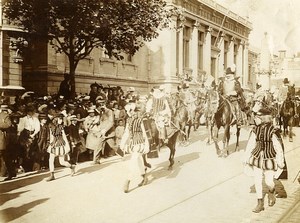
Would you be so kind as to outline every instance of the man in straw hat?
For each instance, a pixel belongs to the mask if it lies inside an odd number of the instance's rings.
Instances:
[[[233,110],[233,114],[235,117],[236,121],[239,126],[243,124],[242,114],[241,113],[241,109],[244,109],[246,105],[245,103],[245,99],[243,94],[243,90],[239,81],[239,77],[236,77],[235,70],[235,64],[231,65],[233,66],[227,68],[225,74],[224,78],[220,78],[220,82],[218,90],[220,94],[227,98],[231,103]]]
[[[159,133],[159,139],[160,139],[166,144],[168,141],[167,131],[166,126],[170,126],[171,116],[171,110],[163,87],[159,87],[161,88],[153,88],[153,92],[152,95],[147,102],[146,107],[146,113],[147,113],[154,119],[155,123],[156,126]]]

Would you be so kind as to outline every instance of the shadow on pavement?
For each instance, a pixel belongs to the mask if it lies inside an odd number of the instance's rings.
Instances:
[[[49,176],[49,172],[43,172],[45,173],[33,174],[15,178],[13,180],[4,182],[1,182],[0,190],[0,194],[3,194],[13,190],[18,189],[22,187],[37,183]],[[29,176],[31,177],[28,177]]]
[[[113,159],[115,160],[101,162],[100,164],[93,164],[92,162],[91,166],[89,166],[76,170],[75,176],[76,176],[87,173],[91,173],[95,171],[97,171],[101,169],[105,168],[114,163],[119,162],[122,160],[120,159]]]
[[[3,222],[9,222],[19,218],[24,215],[30,212],[29,211],[29,210],[42,203],[43,203],[49,199],[47,198],[43,199],[40,199],[23,205],[19,207],[11,207],[0,211],[0,221]]]
[[[4,204],[6,202],[10,200],[12,200],[19,197],[20,195],[29,191],[28,189],[27,191],[25,191],[14,193],[2,193],[0,199],[0,206]]]
[[[169,165],[169,161],[165,161],[165,162],[159,164],[155,169],[152,170],[147,174],[153,177],[151,180],[148,180],[148,184],[160,178],[166,177],[167,178],[174,178],[177,176],[181,169],[184,164],[199,158],[199,154],[198,152],[194,152],[192,153],[179,156],[177,158],[175,154],[175,162],[172,170],[169,170],[167,169]]]

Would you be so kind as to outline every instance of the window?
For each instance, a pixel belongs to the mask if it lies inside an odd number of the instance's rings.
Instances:
[[[229,45],[228,41],[225,40],[224,43],[224,69],[228,68],[227,67],[227,56]]]
[[[211,58],[211,74],[214,78],[216,75],[216,58]]]
[[[203,51],[204,35],[205,35],[204,32],[198,31],[198,70],[203,70]]]
[[[188,27],[184,27],[183,32],[183,66],[184,68],[188,68],[189,66],[189,52],[190,48],[189,50],[190,40],[190,28]]]

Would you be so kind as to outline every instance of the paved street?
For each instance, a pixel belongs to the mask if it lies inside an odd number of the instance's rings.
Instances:
[[[206,146],[206,129],[202,126],[196,132],[192,132],[191,143],[188,147],[178,147],[175,158],[175,164],[172,171],[167,170],[169,150],[161,150],[159,158],[149,160],[153,166],[148,172],[149,182],[146,186],[137,187],[139,180],[132,182],[130,191],[127,195],[122,190],[126,172],[128,157],[120,158],[116,156],[103,160],[101,164],[97,166],[93,165],[89,162],[82,163],[77,166],[77,174],[73,177],[69,176],[70,169],[60,168],[56,171],[56,181],[46,182],[49,173],[32,174],[20,177],[10,182],[1,182],[0,187],[1,194],[0,205],[0,222],[20,222],[25,223],[34,222],[53,223],[76,222],[115,223],[126,222],[130,223],[137,222],[149,223],[166,222],[174,223],[189,222],[293,222],[300,222],[299,206],[300,196],[300,187],[298,183],[293,181],[300,168],[300,136],[300,128],[294,128],[296,136],[293,143],[285,139],[286,158],[289,172],[289,179],[282,182],[288,194],[287,198],[277,199],[275,207],[269,207],[265,200],[265,211],[258,214],[251,212],[257,202],[255,194],[250,192],[250,187],[253,183],[251,178],[244,175],[241,160],[244,151],[231,153],[227,158],[218,158],[213,145]],[[240,148],[244,149],[247,142],[248,130],[242,128]],[[233,151],[235,138],[233,128],[230,143],[230,150]]]

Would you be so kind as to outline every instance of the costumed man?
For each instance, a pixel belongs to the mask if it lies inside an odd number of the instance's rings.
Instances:
[[[266,108],[261,108],[255,115],[254,122],[255,120],[255,125],[251,132],[245,152],[243,159],[244,166],[251,169],[251,173],[254,178],[256,193],[258,201],[257,206],[253,210],[253,212],[258,213],[264,210],[263,189],[263,178],[268,188],[268,205],[272,206],[276,203],[275,190],[275,186],[274,179],[278,179],[283,172],[285,165],[284,152],[282,140],[278,129],[274,128],[272,121],[271,111]]]
[[[129,186],[130,182],[137,177],[142,177],[142,181],[137,186],[142,186],[147,184],[146,170],[143,159],[143,154],[147,154],[149,151],[149,141],[147,140],[147,136],[143,120],[143,116],[141,113],[139,108],[134,101],[130,101],[125,107],[128,117],[126,124],[125,131],[121,140],[120,145],[120,149],[126,152],[131,154],[131,158],[129,162],[128,175],[124,187],[124,192],[127,193],[129,192]]]
[[[218,90],[221,95],[222,95],[230,101],[232,106],[233,112],[233,114],[236,120],[238,126],[242,125],[243,121],[242,118],[241,109],[243,109],[245,105],[245,99],[243,95],[243,90],[239,81],[239,77],[236,77],[235,72],[235,65],[231,65],[233,66],[227,68],[226,71],[224,78],[220,78],[220,82]]]
[[[181,92],[179,93],[179,97],[183,104],[187,107],[188,113],[188,122],[191,121],[193,121],[194,117],[194,113],[196,109],[196,107],[195,103],[196,99],[192,93],[189,89],[189,84],[187,83],[183,83]]]
[[[213,125],[215,114],[217,112],[219,104],[219,95],[217,90],[217,86],[215,82],[216,81],[212,81],[211,85],[207,87],[206,102],[205,108],[206,107],[205,111],[206,123],[207,126],[210,127]],[[208,132],[210,133],[209,135],[207,143],[210,144],[212,141],[212,136],[211,131]]]
[[[157,129],[159,133],[158,137],[160,138],[166,145],[168,141],[167,126],[170,126],[171,116],[171,112],[163,86],[158,87],[160,88],[154,88],[153,90],[152,97],[147,101],[146,108],[146,113],[150,115],[153,119],[155,123]]]

